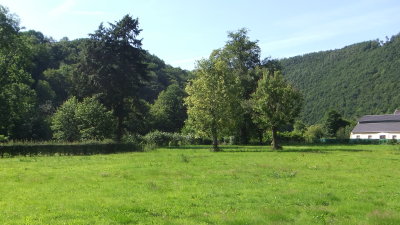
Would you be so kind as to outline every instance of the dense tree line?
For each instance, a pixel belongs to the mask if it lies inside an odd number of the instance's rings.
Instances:
[[[399,81],[400,61],[400,35],[396,35],[383,42],[378,40],[364,42],[348,46],[342,49],[312,53],[280,60],[286,78],[294,83],[305,94],[305,104],[304,109],[301,115],[302,120],[309,124],[313,124],[322,121],[325,112],[335,109],[341,113],[347,118],[354,120],[363,115],[376,114],[393,113],[395,109],[400,107],[400,85]]]
[[[20,28],[18,18],[0,6],[0,136],[4,140],[11,139],[46,140],[53,139],[71,141],[113,139],[117,141],[151,133],[148,137],[171,136],[176,143],[179,132],[211,140],[216,151],[221,140],[229,136],[232,144],[245,144],[256,141],[260,143],[271,140],[275,149],[280,148],[277,139],[313,142],[323,137],[334,138],[347,138],[356,117],[365,114],[390,113],[399,106],[400,95],[397,74],[400,68],[399,60],[400,36],[395,36],[385,42],[373,41],[357,44],[338,50],[315,53],[279,60],[261,59],[261,50],[257,42],[249,39],[246,28],[230,33],[224,46],[211,52],[210,56],[197,62],[196,68],[191,72],[167,65],[160,59],[143,49],[140,34],[139,20],[127,15],[115,23],[102,24],[87,38],[72,40],[66,38],[56,41],[37,31],[24,31]],[[305,94],[304,99],[296,87]],[[303,118],[295,121],[299,114]]]
[[[276,134],[278,127],[293,122],[294,116],[299,114],[300,108],[294,106],[295,113],[287,119],[276,123],[271,127],[268,119],[255,119],[252,102],[270,97],[258,94],[254,99],[252,94],[264,92],[256,92],[257,88],[269,88],[263,83],[257,84],[259,80],[271,80],[275,71],[282,69],[277,61],[268,59],[260,60],[260,49],[256,41],[249,40],[246,29],[228,33],[228,40],[222,48],[212,52],[209,58],[199,61],[193,73],[166,65],[162,60],[142,49],[142,41],[140,34],[139,20],[127,15],[115,23],[102,24],[87,38],[70,41],[66,37],[57,42],[37,31],[22,31],[19,26],[18,18],[1,6],[1,56],[0,135],[13,139],[43,140],[54,139],[65,141],[77,141],[111,139],[121,141],[124,135],[129,135],[125,139],[155,131],[156,135],[165,132],[181,132],[194,134],[199,137],[212,139],[215,149],[221,139],[227,136],[235,136],[238,143],[247,144],[251,138],[260,137],[270,127]],[[280,96],[275,96],[275,104],[284,103]],[[272,74],[269,78],[264,74]]]
[[[277,149],[281,148],[277,142],[277,131],[287,126],[291,126],[301,110],[302,104],[302,98],[300,92],[287,82],[283,77],[280,71],[280,65],[277,61],[268,59],[260,61],[260,49],[256,41],[250,41],[245,28],[235,32],[230,32],[225,46],[212,52],[209,57],[198,62],[194,73],[194,77],[189,83],[186,88],[188,96],[185,100],[188,110],[188,119],[185,128],[198,136],[212,139],[213,150],[218,151],[218,140],[225,136],[235,136],[240,144],[247,144],[251,138],[261,136],[260,143],[266,131],[272,131],[272,148]]]
[[[126,133],[145,134],[152,130],[176,131],[181,128],[186,117],[186,110],[183,104],[185,82],[191,77],[191,72],[167,65],[160,59],[141,48],[139,21],[128,15],[115,23],[100,26],[87,38],[69,41],[66,37],[57,42],[38,31],[20,29],[18,17],[9,12],[7,8],[0,6],[0,134],[10,139],[45,140],[53,138],[71,141],[90,139],[114,138],[118,140]],[[67,132],[61,125],[68,124],[71,129]],[[163,126],[162,121],[166,124],[175,124],[175,128]],[[106,133],[100,134],[94,130],[95,124],[97,129]],[[175,110],[179,110],[179,117],[175,116]],[[109,133],[115,129],[115,133]]]

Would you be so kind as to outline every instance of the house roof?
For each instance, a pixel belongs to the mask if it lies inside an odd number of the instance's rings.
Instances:
[[[364,116],[359,119],[359,123],[373,123],[390,122],[400,122],[400,114],[388,114],[386,115],[368,115]]]
[[[352,133],[367,133],[386,132],[400,132],[400,121],[398,122],[382,122],[362,123],[358,123],[354,129],[353,129]]]

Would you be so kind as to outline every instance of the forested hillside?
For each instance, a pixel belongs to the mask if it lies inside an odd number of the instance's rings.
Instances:
[[[370,114],[392,113],[395,109],[400,107],[400,35],[396,35],[384,42],[377,40],[364,42],[348,46],[342,49],[313,53],[280,60],[287,79],[291,80],[298,88],[302,90],[305,98],[305,103],[301,118],[306,122],[311,124],[319,121],[327,110],[334,109],[340,112],[346,117],[351,119],[355,119],[361,115]]]
[[[165,102],[159,100],[155,107],[159,94],[171,87],[168,93],[180,95],[191,72],[165,64],[161,59],[142,48],[141,39],[137,37],[141,31],[138,27],[138,21],[127,16],[117,23],[106,26],[101,25],[87,38],[72,40],[66,38],[56,41],[38,31],[31,30],[25,31],[20,27],[18,17],[0,5],[0,135],[13,139],[38,140],[47,140],[52,138],[54,129],[58,129],[61,123],[67,123],[69,130],[59,131],[64,135],[59,139],[73,141],[87,139],[98,139],[109,138],[113,136],[99,136],[97,124],[106,124],[109,113],[119,120],[112,119],[120,129],[127,133],[145,134],[158,125],[153,123],[162,116],[165,122],[169,117],[165,113]],[[186,117],[185,113],[179,120],[179,127],[171,127],[172,132],[180,129]],[[102,112],[97,117],[93,116],[97,112]],[[60,118],[57,124],[54,118]],[[183,105],[183,100],[177,104]],[[78,130],[83,133],[77,134]]]

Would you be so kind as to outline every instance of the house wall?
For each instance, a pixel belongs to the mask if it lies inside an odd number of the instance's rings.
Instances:
[[[351,133],[350,138],[351,139],[382,139],[380,138],[383,134],[385,137],[385,139],[395,139],[400,140],[400,133],[394,133],[382,132],[380,133]]]

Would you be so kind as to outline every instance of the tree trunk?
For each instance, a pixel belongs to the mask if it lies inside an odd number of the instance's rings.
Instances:
[[[212,145],[213,145],[212,151],[216,152],[220,151],[219,147],[218,146],[218,141],[217,128],[214,126],[213,125],[212,132],[212,143],[213,141]]]
[[[258,130],[258,132],[259,144],[262,145],[263,135],[263,131],[262,130]]]
[[[123,118],[122,116],[118,116],[117,121],[116,135],[115,139],[116,137],[116,142],[119,142],[117,143],[121,142],[123,133]]]
[[[120,104],[117,104],[113,107],[114,113],[117,119],[117,124],[115,136],[115,141],[118,143],[120,143],[122,139],[123,133],[123,122],[124,118],[123,109],[123,103],[118,103]]]
[[[278,150],[283,148],[278,144],[277,135],[277,129],[276,127],[272,127],[272,141],[271,146],[273,150]]]

